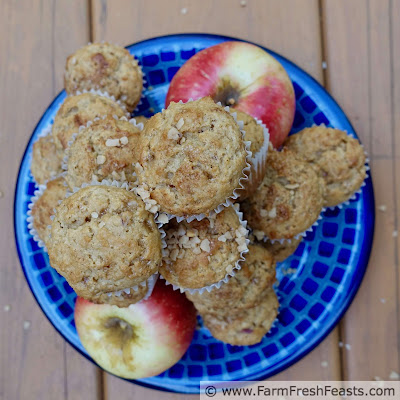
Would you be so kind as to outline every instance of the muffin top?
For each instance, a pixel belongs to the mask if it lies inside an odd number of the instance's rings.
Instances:
[[[153,116],[146,124],[141,136],[138,155],[142,169],[137,171],[139,182],[146,184],[151,198],[159,204],[162,211],[179,216],[187,216],[210,212],[232,195],[234,190],[240,186],[239,182],[243,175],[243,170],[246,166],[246,152],[243,137],[238,125],[231,115],[209,97],[184,104],[180,103],[171,103],[167,110]]]
[[[324,206],[335,206],[349,199],[361,186],[366,176],[365,163],[365,154],[363,149],[358,140],[349,136],[346,132],[322,126],[314,126],[316,127],[307,128],[296,134],[289,137],[286,141],[284,145],[295,152],[316,168],[321,178],[324,179],[326,186]]]
[[[273,257],[266,249],[259,245],[250,245],[246,258],[241,267],[234,276],[230,278],[228,282],[210,292],[205,291],[201,294],[197,293],[194,294],[186,293],[186,295],[194,304],[197,310],[202,314],[222,314],[228,311],[232,314],[242,311],[255,305],[261,300],[261,293],[267,288],[271,288],[275,280],[275,263]]]
[[[73,134],[77,133],[81,125],[85,126],[88,122],[105,115],[115,115],[119,117],[125,116],[125,111],[114,101],[107,97],[88,92],[74,96],[67,97],[57,113],[53,123],[52,133],[56,147],[62,150],[68,148],[68,143],[72,138]]]
[[[161,260],[161,237],[152,214],[145,210],[145,206],[142,200],[132,192],[112,186],[103,186],[95,185],[81,189],[63,201],[56,209],[56,214],[51,227],[51,237],[48,243],[48,248],[50,263],[68,282],[78,295],[89,300],[96,299],[99,295],[132,287],[147,279],[158,270]]]
[[[245,219],[249,222],[249,227],[255,231],[260,231],[270,239],[291,239],[309,228],[318,218],[323,206],[324,184],[323,180],[319,178],[313,167],[303,160],[296,157],[295,153],[287,149],[280,151],[269,151],[267,161],[267,170],[264,179],[256,192],[241,204]]]
[[[206,326],[214,337],[226,343],[233,345],[252,345],[260,342],[265,334],[269,331],[278,314],[279,302],[277,297],[273,289],[269,288],[262,293],[260,301],[256,306],[246,309],[239,313],[235,314],[231,314],[228,309],[225,314],[206,314],[202,315],[203,321]]]
[[[160,272],[165,279],[171,283],[182,288],[196,289],[211,285],[225,278],[226,274],[231,274],[236,264],[240,259],[240,252],[247,250],[246,240],[247,230],[241,225],[239,217],[233,207],[228,207],[220,213],[199,221],[195,220],[190,223],[183,221],[179,223],[173,220],[165,227],[167,247],[164,251],[164,255]]]
[[[250,149],[253,154],[253,156],[260,150],[264,143],[264,131],[262,126],[258,124],[256,120],[250,115],[239,110],[235,109],[234,112],[236,112],[238,121],[243,121],[244,126],[243,128],[245,132],[245,138],[244,136],[245,141],[250,141],[251,143]]]
[[[134,174],[134,164],[137,162],[136,153],[137,144],[141,133],[140,128],[136,126],[124,119],[120,120],[110,116],[95,121],[89,126],[81,130],[66,152],[68,156],[66,180],[70,188],[79,187],[84,183],[88,183],[94,181],[100,181],[107,179],[133,183],[137,178]]]
[[[269,251],[277,262],[282,262],[294,253],[304,237],[300,237],[296,239],[294,238],[289,242],[286,241],[282,243],[278,241],[272,242],[268,240],[265,242],[261,242],[264,247]]]
[[[33,149],[31,167],[31,172],[35,180],[38,185],[45,184],[48,180],[53,179],[62,172],[61,163],[62,163],[63,153],[57,150],[54,142],[52,136],[48,135],[40,138],[33,144]]]
[[[125,48],[107,43],[94,43],[83,47],[67,58],[64,79],[65,88],[68,94],[72,94],[82,90],[99,89],[107,92],[125,104],[128,111],[132,113],[140,99],[143,86],[142,72],[136,59]]]
[[[58,203],[66,197],[67,189],[63,176],[47,182],[46,188],[42,194],[34,204],[31,211],[31,214],[33,218],[33,226],[41,240],[46,244],[49,238],[50,232],[50,226],[52,222],[50,217],[55,214],[54,209],[60,204]]]

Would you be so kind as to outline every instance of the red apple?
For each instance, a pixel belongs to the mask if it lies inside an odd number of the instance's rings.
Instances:
[[[75,307],[75,323],[81,342],[92,358],[104,369],[118,376],[129,379],[136,379],[158,375],[179,361],[191,343],[196,325],[196,312],[193,305],[185,296],[159,280],[156,285],[150,298],[125,308],[104,304],[94,304],[82,298],[78,298]]]
[[[275,148],[280,147],[290,130],[293,122],[295,110],[295,95],[291,81],[283,67],[275,58],[259,47],[248,43],[236,41],[228,41],[208,48],[201,51],[189,59],[178,71],[172,80],[166,98],[166,108],[171,101],[177,102],[181,100],[185,102],[191,98],[195,100],[210,95],[215,101],[238,109],[263,121],[269,130],[271,141]]]

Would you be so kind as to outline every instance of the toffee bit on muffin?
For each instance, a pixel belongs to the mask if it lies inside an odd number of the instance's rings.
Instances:
[[[73,96],[67,97],[57,113],[54,122],[52,129],[52,133],[57,149],[64,150],[68,147],[69,142],[78,131],[81,126],[85,126],[90,121],[92,121],[96,118],[100,118],[106,115],[115,115],[118,117],[122,117],[126,115],[125,111],[114,101],[110,98],[89,92]]]
[[[250,245],[249,250],[241,267],[234,276],[230,278],[228,282],[210,292],[205,291],[201,294],[197,293],[192,294],[186,293],[187,298],[193,302],[197,310],[202,314],[224,314],[228,312],[234,314],[254,306],[262,300],[261,294],[275,282],[276,266],[274,259],[268,250],[259,245]]]
[[[40,185],[46,183],[48,180],[53,179],[63,171],[61,166],[63,157],[63,152],[57,150],[54,142],[52,136],[45,136],[38,139],[33,145],[31,169],[32,174],[37,184]]]
[[[136,182],[136,177],[134,165],[137,161],[136,156],[136,149],[141,130],[138,127],[123,119],[116,119],[111,116],[96,121],[88,127],[84,128],[77,136],[75,140],[66,151],[68,156],[66,181],[71,189],[75,187],[81,187],[83,183],[90,183],[94,176],[96,181],[101,181],[104,179],[114,179],[118,181],[132,183]]]
[[[201,315],[205,326],[209,329],[212,335],[216,338],[226,343],[233,345],[252,345],[260,342],[265,334],[270,330],[278,314],[279,302],[273,288],[267,288],[260,296],[260,302],[251,308],[245,309],[238,313],[231,314],[228,307],[223,314],[212,314],[206,313]]]
[[[139,197],[130,191],[112,186],[96,185],[83,188],[61,202],[57,209],[51,228],[51,237],[48,242],[48,251],[51,265],[65,278],[78,295],[90,301],[120,305],[123,301],[117,294],[131,294],[131,298],[122,295],[128,301],[135,301],[144,292],[140,289],[138,294],[130,289],[138,285],[145,285],[145,281],[152,275],[157,272],[161,262],[161,236],[152,214],[145,210],[144,204]],[[93,213],[98,216],[93,219]]]
[[[318,218],[322,209],[325,186],[323,180],[318,176],[313,167],[300,158],[297,158],[295,153],[286,148],[281,151],[269,151],[267,162],[267,171],[263,181],[255,193],[241,204],[244,215],[244,219],[248,221],[249,225],[253,230],[263,232],[269,239],[291,239],[308,229]]]
[[[31,214],[33,218],[32,224],[40,239],[46,244],[49,239],[50,233],[51,218],[54,214],[54,209],[58,206],[60,201],[64,199],[67,193],[67,189],[63,176],[50,181],[46,183],[46,188],[42,194],[32,207]]]
[[[172,219],[165,227],[167,248],[163,250],[163,261],[160,272],[165,279],[171,283],[182,288],[196,289],[214,284],[225,278],[226,274],[231,274],[234,266],[238,263],[241,257],[240,253],[247,250],[246,238],[247,230],[242,226],[238,215],[232,207],[228,207],[220,213],[199,221],[195,220],[189,223],[185,221],[179,223]],[[225,241],[218,240],[224,235]]]
[[[274,259],[278,262],[282,262],[294,253],[304,237],[301,237],[297,239],[292,239],[290,242],[286,241],[282,243],[278,241],[272,242],[268,240],[260,243],[273,255]]]
[[[126,105],[127,111],[132,112],[140,100],[143,87],[143,81],[142,72],[136,59],[125,48],[108,43],[94,43],[83,47],[67,58],[64,78],[65,88],[68,94],[73,94],[78,91],[94,89],[105,91]]]
[[[366,159],[364,150],[358,140],[350,136],[346,132],[336,129],[328,128],[324,126],[314,126],[316,127],[307,128],[296,134],[289,137],[283,145],[295,152],[304,159],[311,165],[315,167],[320,177],[325,181],[326,186],[324,206],[335,206],[349,199],[361,186],[366,176],[366,170],[365,165]]]
[[[138,154],[139,162],[143,169],[137,171],[139,182],[147,184],[152,198],[159,204],[162,212],[184,217],[204,213],[208,213],[227,200],[240,185],[240,180],[243,176],[243,170],[246,166],[246,151],[243,136],[238,125],[232,115],[214,102],[211,98],[207,97],[202,99],[184,104],[171,102],[170,106],[164,111],[153,116],[146,124],[141,136]]]

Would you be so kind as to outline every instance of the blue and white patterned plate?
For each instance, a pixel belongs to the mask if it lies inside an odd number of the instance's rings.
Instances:
[[[189,393],[199,393],[199,380],[261,380],[277,373],[295,363],[321,342],[339,321],[351,302],[361,282],[369,259],[374,227],[374,200],[372,183],[369,177],[360,194],[341,209],[337,208],[325,212],[318,226],[308,234],[293,256],[278,265],[278,294],[281,300],[281,309],[278,322],[259,344],[245,347],[231,346],[214,339],[206,328],[202,327],[195,332],[194,340],[184,357],[170,369],[158,376],[139,380],[134,383],[162,390]],[[28,205],[35,188],[30,171],[32,144],[45,129],[52,124],[56,113],[66,96],[64,90],[55,99],[46,111],[34,131],[22,160],[15,192],[15,237],[21,264],[30,288],[43,311],[54,326],[67,341],[85,356],[90,359],[80,341],[76,331],[73,314],[76,295],[66,281],[50,267],[47,254],[38,247],[29,233],[26,220]],[[232,38],[211,35],[186,34],[155,38],[138,43],[128,47],[129,51],[139,59],[147,78],[143,98],[137,113],[149,116],[163,108],[169,82],[182,64],[199,50]],[[332,97],[310,76],[291,62],[276,54],[271,52],[282,64],[291,78],[295,88],[297,109],[293,129],[293,133],[313,124],[324,124],[350,132],[354,131],[348,119]],[[294,274],[284,274],[288,268],[296,270]]]

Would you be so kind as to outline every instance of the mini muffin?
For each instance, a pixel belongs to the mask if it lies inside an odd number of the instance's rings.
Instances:
[[[62,163],[63,153],[56,149],[52,136],[45,136],[40,138],[33,144],[33,148],[31,168],[31,172],[37,184],[41,185],[54,178],[62,172],[61,163]]]
[[[260,342],[265,334],[270,330],[278,314],[279,302],[273,288],[269,288],[262,293],[260,302],[254,307],[246,309],[239,313],[231,314],[228,308],[225,314],[206,314],[202,315],[204,324],[210,331],[214,337],[226,343],[233,345],[238,345],[242,346],[255,344]]]
[[[50,233],[51,217],[55,213],[54,210],[59,204],[59,202],[65,198],[67,192],[67,188],[63,176],[47,182],[46,187],[42,194],[34,204],[31,210],[31,215],[33,218],[32,224],[40,239],[46,244],[49,238]]]
[[[119,117],[125,116],[125,111],[114,101],[107,97],[92,93],[84,93],[74,96],[67,97],[57,113],[53,123],[52,133],[57,149],[64,150],[68,147],[68,143],[72,138],[73,134],[77,133],[80,126],[85,125],[96,118],[106,115],[115,115]]]
[[[146,280],[157,271],[161,263],[161,236],[152,214],[145,210],[145,206],[142,200],[134,193],[118,187],[94,185],[81,189],[67,198],[57,207],[55,216],[51,228],[51,237],[48,243],[48,250],[51,266],[57,270],[68,282],[78,295],[90,301],[99,302],[104,298],[104,294],[116,292],[133,287]],[[118,301],[113,302],[114,296],[110,296],[108,303],[118,305]]]
[[[234,314],[255,306],[261,299],[261,295],[266,289],[271,287],[275,281],[276,265],[272,256],[264,247],[257,245],[250,245],[246,258],[240,269],[236,272],[235,276],[231,277],[227,283],[222,285],[220,288],[216,288],[210,292],[205,291],[201,294],[197,293],[192,294],[186,293],[187,298],[193,302],[197,310],[202,314],[225,314],[229,309],[229,313]]]
[[[107,92],[125,104],[128,111],[132,112],[135,108],[141,97],[143,86],[142,72],[136,59],[127,50],[122,47],[107,43],[94,43],[83,47],[67,58],[64,81],[66,92],[71,94],[84,90],[99,89]]]
[[[141,132],[139,128],[126,120],[120,120],[109,116],[95,121],[89,126],[81,130],[66,152],[67,158],[67,171],[66,180],[70,188],[79,187],[84,183],[89,183],[93,181],[101,181],[105,179],[134,183],[137,179],[134,173],[134,165],[137,161],[136,154],[136,148]]]
[[[142,123],[145,127],[146,123],[150,119],[144,116],[140,115],[141,116],[132,116],[134,117],[131,117],[135,119],[137,124]]]
[[[286,241],[282,243],[278,241],[272,242],[268,240],[260,243],[273,255],[274,259],[278,262],[282,262],[294,253],[304,237],[300,237],[292,240],[290,242]]]
[[[160,206],[161,211],[178,216],[187,216],[208,213],[227,200],[240,185],[246,163],[247,154],[243,137],[238,125],[232,115],[214,102],[209,96],[202,99],[184,104],[171,102],[167,110],[152,117],[147,123],[141,136],[139,151],[139,162],[142,168],[137,170],[139,182],[145,185],[150,194],[151,199],[155,200]]]
[[[167,247],[164,251],[163,261],[160,272],[167,281],[181,288],[197,289],[214,284],[225,278],[227,274],[232,274],[235,267],[241,258],[240,253],[247,250],[246,238],[247,230],[242,226],[238,215],[232,207],[228,207],[220,213],[199,221],[195,220],[190,223],[183,221],[179,223],[173,220],[165,227]]]
[[[250,141],[251,143],[250,149],[252,153],[252,157],[250,161],[251,165],[251,170],[249,180],[245,182],[245,188],[240,193],[240,202],[255,192],[265,176],[267,165],[267,156],[269,140],[269,133],[265,126],[258,122],[251,116],[239,110],[234,110],[237,114],[237,120],[243,122],[243,128],[245,132],[245,141]]]
[[[365,161],[366,161],[364,151],[358,140],[350,136],[346,132],[336,129],[328,128],[324,126],[314,126],[316,127],[307,128],[296,134],[289,137],[284,144],[287,147],[302,157],[309,163],[317,168],[318,173],[325,182],[326,186],[324,206],[335,206],[349,199],[361,186],[366,176]]]
[[[250,226],[259,236],[260,232],[271,239],[291,239],[309,228],[318,218],[323,206],[324,184],[323,180],[319,178],[313,167],[303,160],[296,158],[295,153],[287,149],[280,151],[269,151],[267,162],[267,171],[263,181],[255,193],[241,204],[244,215]]]

